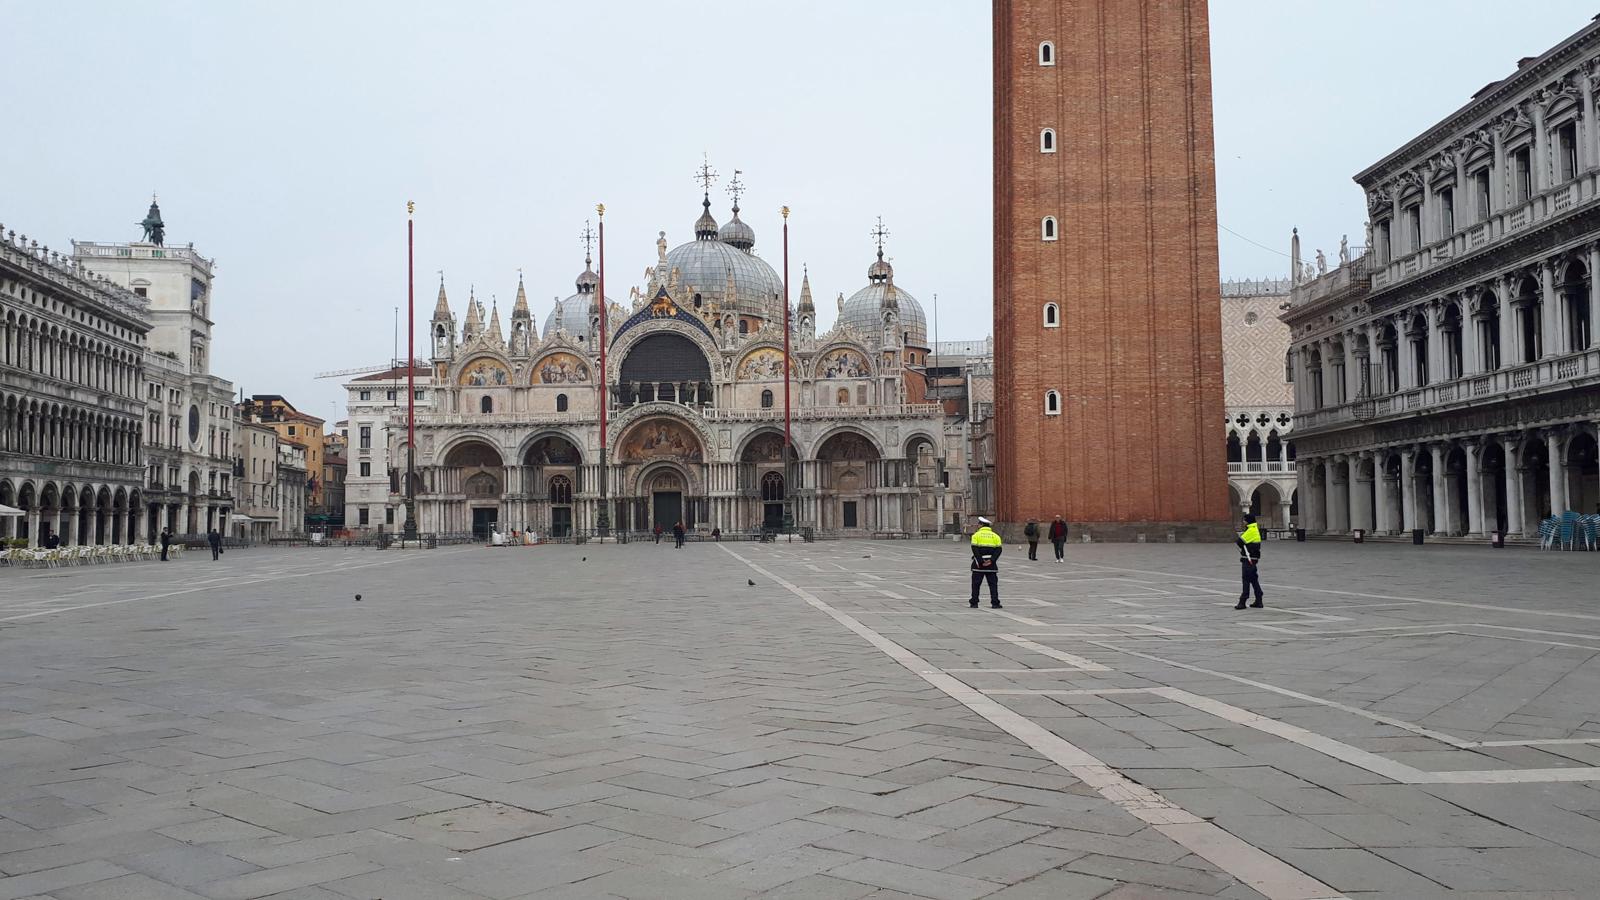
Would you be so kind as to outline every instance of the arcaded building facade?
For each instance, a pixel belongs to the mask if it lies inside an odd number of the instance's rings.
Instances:
[[[49,534],[59,535],[63,546],[129,544],[146,538],[140,444],[144,417],[143,341],[151,326],[147,300],[124,289],[72,258],[0,227],[0,411],[0,504],[22,510],[22,517],[0,517],[0,537],[26,539],[29,546],[39,546]]]
[[[1263,528],[1286,528],[1294,524],[1298,509],[1293,391],[1285,363],[1290,344],[1290,328],[1279,318],[1292,286],[1288,279],[1231,280],[1222,284],[1221,314],[1224,357],[1224,394],[1226,406],[1226,445],[1230,511],[1237,518],[1248,512],[1254,514]]]
[[[998,512],[1008,527],[1062,513],[1082,533],[1100,539],[1177,540],[1226,536],[1229,513],[1225,480],[1221,341],[1218,318],[1218,268],[1207,4],[1193,0],[1152,0],[1064,3],[1053,0],[998,0],[994,3],[995,181],[995,376]]]
[[[1594,341],[1600,264],[1600,128],[1596,107],[1600,24],[1592,24],[1475,95],[1469,103],[1354,177],[1368,198],[1371,248],[1295,287],[1285,320],[1292,328],[1299,485],[1309,527],[1316,532],[1424,530],[1438,535],[1535,534],[1541,518],[1568,510],[1592,514],[1600,503],[1595,433],[1600,416],[1600,352]]]
[[[840,299],[835,327],[820,335],[809,281],[803,281],[792,315],[791,367],[784,371],[784,279],[755,249],[756,233],[737,213],[719,227],[706,196],[689,241],[670,249],[663,231],[645,285],[631,289],[626,303],[600,297],[599,275],[587,263],[572,292],[537,323],[521,283],[508,319],[470,295],[459,319],[441,285],[429,332],[433,367],[425,384],[430,408],[417,414],[417,514],[422,531],[526,530],[559,536],[597,529],[601,504],[601,391],[608,393],[606,498],[613,530],[641,531],[682,521],[689,529],[739,531],[782,526],[786,500],[797,527],[844,534],[936,532],[946,515],[942,466],[944,410],[926,399],[922,371],[930,347],[923,310],[899,283],[880,243],[858,291]],[[785,382],[793,409],[793,461],[783,459]],[[601,303],[607,304],[606,368],[601,377]],[[612,248],[613,258],[636,258],[637,248]]]

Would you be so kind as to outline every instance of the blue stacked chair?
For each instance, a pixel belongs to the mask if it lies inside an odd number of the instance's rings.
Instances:
[[[1541,549],[1550,549],[1554,544],[1557,538],[1559,527],[1559,520],[1553,516],[1542,519],[1538,526]]]
[[[1579,516],[1575,511],[1567,510],[1560,514],[1557,539],[1565,550],[1571,550],[1575,542],[1580,541],[1580,529]]]

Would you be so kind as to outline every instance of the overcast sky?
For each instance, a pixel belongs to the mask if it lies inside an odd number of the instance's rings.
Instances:
[[[757,230],[757,253],[781,267],[780,205],[790,205],[794,296],[807,263],[823,326],[831,323],[836,295],[861,288],[874,251],[869,232],[881,214],[898,284],[921,300],[944,340],[980,338],[991,332],[991,5],[980,0],[704,4],[659,0],[595,3],[441,2],[103,3],[1,1],[8,89],[0,158],[0,223],[65,250],[69,240],[135,240],[152,191],[159,192],[169,244],[191,243],[216,260],[214,369],[249,393],[281,393],[310,414],[343,417],[340,380],[313,380],[317,372],[377,364],[393,356],[394,310],[405,305],[405,201],[417,201],[418,331],[431,313],[441,268],[459,316],[470,286],[508,317],[520,268],[539,323],[583,267],[579,234],[597,201],[607,204],[607,293],[621,302],[654,259],[657,230],[674,246],[690,238],[701,195],[691,177],[705,152],[723,177],[711,195],[717,220],[728,219],[727,177],[739,168],[748,187],[741,216]],[[1220,224],[1220,247],[1223,278],[1284,276],[1290,227],[1333,256],[1341,233],[1360,243],[1365,204],[1349,177],[1462,104],[1474,91],[1587,24],[1594,7],[1572,0],[1540,0],[1523,16],[1487,0],[1325,3],[1213,0],[1212,27]]]

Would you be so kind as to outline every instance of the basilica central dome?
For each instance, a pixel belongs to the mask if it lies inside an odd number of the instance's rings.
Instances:
[[[550,335],[556,330],[563,330],[578,340],[586,340],[590,329],[590,311],[596,299],[600,277],[592,270],[592,260],[586,256],[586,269],[577,276],[575,283],[576,293],[563,300],[559,300],[544,321],[541,334]],[[608,299],[610,320],[618,325],[627,314],[620,306]]]
[[[771,320],[781,320],[783,313],[783,281],[774,268],[751,252],[755,240],[753,229],[738,219],[737,210],[733,219],[720,230],[710,211],[709,196],[703,201],[703,212],[695,224],[695,240],[672,249],[665,257],[669,270],[676,269],[683,302],[691,304],[696,294],[704,304],[716,303],[723,309]]]

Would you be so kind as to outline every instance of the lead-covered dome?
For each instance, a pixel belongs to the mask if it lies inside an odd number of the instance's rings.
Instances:
[[[563,300],[558,300],[544,321],[541,334],[548,335],[559,329],[578,339],[588,340],[590,309],[594,306],[600,278],[592,269],[592,259],[586,257],[586,266],[584,271],[578,275],[575,281],[576,293]],[[621,307],[608,298],[610,319],[620,325],[619,315],[626,315]]]
[[[724,241],[710,212],[708,197],[704,203],[704,211],[695,224],[696,240],[671,249],[666,258],[668,270],[677,269],[681,302],[691,306],[695,294],[700,295],[703,304],[717,303],[720,307],[770,320],[783,318],[783,282],[778,273],[766,262],[752,253]],[[754,242],[753,232],[736,217],[734,221],[748,231],[750,243]],[[730,278],[732,283],[732,295],[728,294]]]
[[[868,284],[848,298],[842,306],[838,321],[868,335],[881,335],[883,313],[886,306],[892,307],[898,317],[900,331],[906,345],[921,348],[929,348],[926,317],[921,305],[911,294],[895,285],[892,265],[884,259],[881,247],[876,260],[868,269]]]

